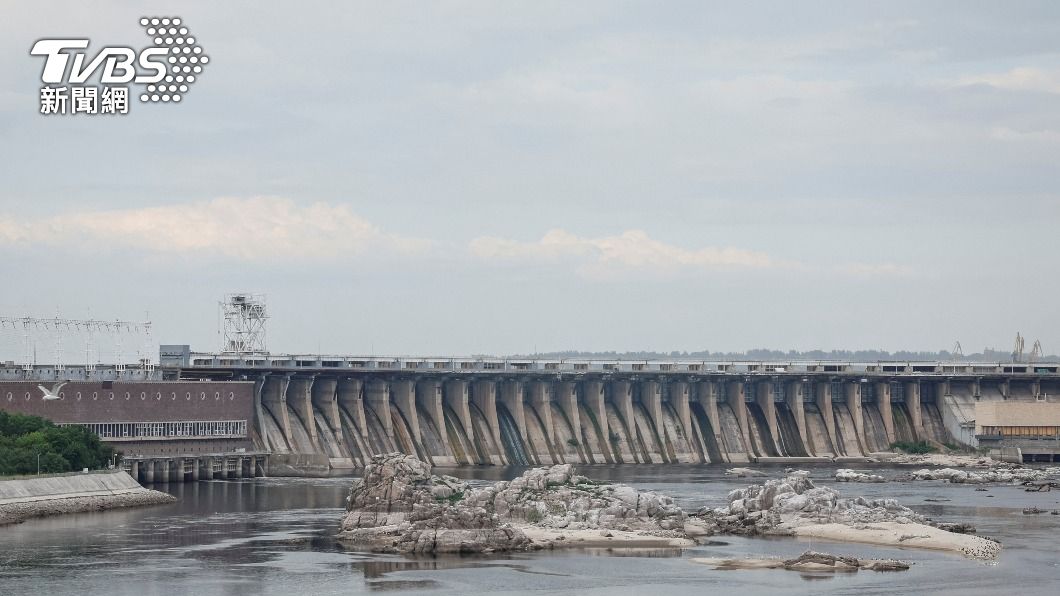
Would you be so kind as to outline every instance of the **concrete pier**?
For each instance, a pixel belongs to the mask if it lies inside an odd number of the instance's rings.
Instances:
[[[493,380],[479,380],[471,383],[471,401],[482,414],[490,431],[493,444],[498,447],[497,452],[489,454],[494,465],[504,465],[508,463],[505,458],[496,407],[497,407],[496,384]]]
[[[394,434],[392,418],[390,412],[390,386],[387,381],[377,379],[369,382],[366,387],[364,404],[367,409],[374,413],[376,418],[382,426],[386,437],[392,442],[394,438]]]
[[[446,381],[443,388],[443,404],[452,410],[456,415],[466,434],[468,439],[473,442],[475,435],[470,413],[468,383],[466,380],[458,379]]]
[[[779,431],[774,404],[774,383],[759,383],[756,388],[755,393],[755,402],[764,414],[769,435],[768,439],[763,437],[764,440],[771,440],[773,444],[766,447],[774,450],[778,450],[777,445],[779,441]]]
[[[866,454],[870,451],[866,448],[863,438],[865,436],[864,427],[864,415],[862,409],[862,391],[860,383],[846,383],[846,403],[848,410],[853,418],[853,422],[856,433],[856,439],[862,454]]]
[[[391,400],[408,424],[411,437],[416,445],[422,445],[422,437],[416,409],[416,401],[415,382],[409,379],[401,379],[390,382]]]
[[[819,383],[816,385],[817,395],[817,405],[821,413],[828,436],[831,443],[836,451],[833,455],[841,455],[840,450],[840,446],[836,433],[832,403],[832,387],[831,383]]]

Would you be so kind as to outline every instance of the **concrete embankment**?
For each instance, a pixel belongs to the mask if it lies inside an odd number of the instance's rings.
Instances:
[[[177,500],[172,495],[144,488],[125,472],[121,470],[93,472],[0,480],[0,525],[15,523],[34,517],[168,503]]]

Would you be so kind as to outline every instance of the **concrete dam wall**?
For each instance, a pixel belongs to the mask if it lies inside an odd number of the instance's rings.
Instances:
[[[399,451],[438,465],[500,465],[672,463],[726,463],[770,461],[774,458],[857,458],[888,449],[897,441],[926,441],[937,444],[969,441],[959,421],[967,418],[967,406],[982,386],[938,380],[843,380],[822,381],[757,379],[678,380],[629,377],[563,379],[529,375],[521,378],[393,378],[268,374],[258,380],[258,418],[262,448],[279,457],[307,458],[331,468],[361,467],[374,454]]]

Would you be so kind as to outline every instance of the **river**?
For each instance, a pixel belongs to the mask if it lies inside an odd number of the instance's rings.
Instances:
[[[484,557],[417,558],[349,552],[331,538],[338,526],[351,478],[262,478],[158,486],[180,498],[172,505],[44,518],[0,529],[0,595],[84,596],[94,594],[229,596],[272,594],[288,596],[377,593],[430,595],[439,594],[669,594],[738,593],[743,596],[830,592],[857,595],[913,593],[961,594],[1054,593],[1060,583],[1060,515],[1022,515],[1023,508],[1060,509],[1060,492],[1028,493],[1018,486],[990,486],[984,493],[971,486],[933,482],[839,485],[842,495],[889,496],[935,519],[972,522],[982,534],[1000,539],[1005,546],[999,561],[980,562],[948,554],[803,540],[719,537],[713,543],[684,551],[660,550],[617,552],[598,550],[526,553]],[[724,466],[582,466],[580,472],[594,479],[614,481],[671,494],[686,510],[722,503],[728,491],[749,482],[724,476]],[[908,572],[863,572],[830,576],[806,575],[780,570],[718,571],[690,562],[689,558],[795,555],[808,548],[841,554],[894,557],[915,563]],[[511,478],[520,471],[512,468],[466,468],[439,471],[476,481]],[[834,468],[809,468],[816,483],[828,485]],[[898,470],[883,468],[876,473],[895,474]]]

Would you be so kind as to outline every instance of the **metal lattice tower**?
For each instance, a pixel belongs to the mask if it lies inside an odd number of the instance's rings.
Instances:
[[[264,294],[234,293],[225,295],[224,299],[220,304],[220,309],[223,320],[223,337],[222,352],[235,353],[267,353],[266,336],[266,325],[268,316]]]
[[[47,363],[59,370],[64,370],[66,366],[65,347],[83,343],[84,364],[87,369],[93,370],[99,362],[108,361],[114,364],[117,369],[124,370],[127,364],[126,359],[129,355],[123,353],[123,344],[132,343],[136,354],[136,365],[149,370],[154,368],[154,355],[158,348],[152,345],[151,321],[136,322],[119,320],[73,319],[63,318],[57,315],[53,318],[19,317],[0,317],[0,335],[18,335],[17,341],[2,341],[4,348],[19,352],[19,363],[23,369],[30,370],[37,364],[38,347],[50,354],[52,361]],[[73,351],[80,357],[81,349]]]

